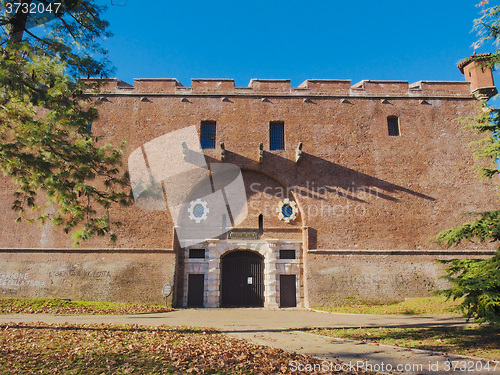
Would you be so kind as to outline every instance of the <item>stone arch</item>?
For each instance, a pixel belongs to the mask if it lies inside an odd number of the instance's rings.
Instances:
[[[248,212],[250,218],[241,226],[248,227],[258,227],[258,218],[260,214],[264,214],[264,226],[281,227],[288,228],[295,227],[299,228],[303,226],[304,218],[302,206],[298,200],[296,191],[292,188],[288,187],[278,178],[263,171],[249,168],[243,168],[242,173],[247,193],[247,202],[249,206]],[[298,210],[297,218],[290,223],[286,223],[278,219],[278,215],[276,211],[279,202],[287,198],[295,203]]]
[[[195,171],[192,186],[184,191],[174,192],[183,199],[177,199],[179,205],[174,208],[178,235],[181,247],[202,242],[206,239],[217,238],[235,225],[239,225],[246,216],[247,209],[245,192],[241,171],[236,165],[229,163],[210,163],[210,170],[199,169]]]
[[[258,215],[263,214],[266,225],[274,227],[283,227],[287,228],[294,227],[300,228],[304,225],[305,219],[302,205],[298,198],[297,193],[294,189],[289,187],[279,178],[261,170],[246,168],[242,168],[241,172],[243,179],[247,196],[248,218],[235,227],[258,227]],[[280,201],[287,198],[295,203],[298,210],[297,218],[290,223],[284,223],[277,218],[276,209]],[[192,201],[212,193],[210,181],[206,178],[198,180],[192,190],[186,196],[186,201]],[[189,227],[191,223],[187,218],[188,214],[187,210],[181,210],[178,222],[182,222],[185,226]],[[231,227],[231,222],[227,216],[225,220],[219,220],[213,225],[223,227],[225,222],[227,227]],[[197,228],[193,221],[192,226]]]

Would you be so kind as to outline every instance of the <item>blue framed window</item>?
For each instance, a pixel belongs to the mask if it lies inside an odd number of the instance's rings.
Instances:
[[[215,149],[216,131],[216,122],[214,121],[202,121],[201,124],[200,138],[201,148],[204,149]]]
[[[400,135],[399,118],[396,116],[388,116],[387,119],[388,128],[388,132],[389,136],[398,136]]]
[[[270,140],[270,150],[284,150],[285,148],[284,135],[284,122],[279,121],[281,122],[270,122],[269,128]]]

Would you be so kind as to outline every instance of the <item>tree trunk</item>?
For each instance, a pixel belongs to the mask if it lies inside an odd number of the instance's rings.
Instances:
[[[22,41],[23,36],[26,24],[29,16],[29,12],[22,12],[23,9],[29,9],[32,0],[22,0],[18,2],[22,5],[17,8],[18,12],[10,19],[10,24],[12,25],[12,29],[10,31],[9,37],[8,44],[18,43]],[[14,12],[16,9],[14,6]]]

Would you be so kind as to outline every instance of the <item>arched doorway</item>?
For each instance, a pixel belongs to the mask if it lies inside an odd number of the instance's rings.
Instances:
[[[245,250],[243,251],[236,251],[228,253],[221,258],[221,307],[264,307],[264,282],[263,278],[264,260],[263,256],[255,252]]]

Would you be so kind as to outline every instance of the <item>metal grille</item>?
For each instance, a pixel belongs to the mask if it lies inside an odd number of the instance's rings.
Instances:
[[[264,303],[263,262],[263,258],[260,254],[249,251],[236,251],[223,256],[221,264],[221,306],[226,307],[263,307]]]
[[[189,258],[192,259],[204,259],[205,257],[205,249],[189,249]]]
[[[297,303],[296,302],[296,275],[280,275],[280,307],[296,307]]]
[[[295,250],[280,250],[279,254],[279,258],[282,259],[296,259],[296,257]]]
[[[205,210],[203,205],[199,204],[198,204],[194,207],[193,212],[194,216],[199,218],[203,216]]]
[[[399,136],[399,118],[396,116],[390,116],[387,118],[388,126],[388,130],[389,136]]]
[[[284,150],[285,148],[284,137],[284,123],[282,122],[270,122],[270,150]]]
[[[293,210],[291,206],[287,204],[284,204],[282,208],[282,213],[285,218],[291,217],[293,212]]]
[[[200,138],[201,148],[204,149],[215,149],[216,131],[216,123],[213,121],[203,121],[201,124]]]
[[[188,299],[187,303],[189,307],[203,307],[204,303],[204,274],[188,274]]]

